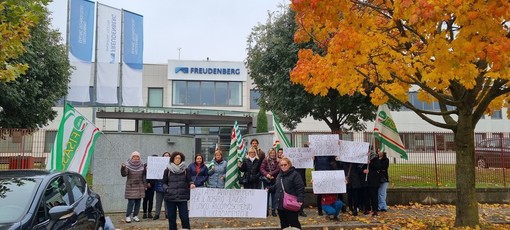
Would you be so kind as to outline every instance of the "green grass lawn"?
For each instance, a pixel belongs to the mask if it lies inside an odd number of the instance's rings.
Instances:
[[[455,188],[455,165],[451,164],[443,164],[435,166],[428,164],[390,164],[389,171],[390,188],[405,187],[405,188],[414,187],[436,187]],[[510,171],[507,169],[495,168],[481,169],[476,167],[476,188],[493,188],[510,187]],[[311,179],[311,169],[307,169],[306,176],[307,174],[308,183]],[[507,181],[503,180],[504,174]]]

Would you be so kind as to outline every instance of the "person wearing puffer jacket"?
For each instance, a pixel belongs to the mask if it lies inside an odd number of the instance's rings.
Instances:
[[[225,187],[225,183],[226,171],[227,163],[223,158],[221,150],[216,150],[214,154],[214,159],[211,165],[210,166],[208,173],[209,174],[208,183],[207,183],[209,188],[223,188]]]
[[[184,154],[180,152],[173,152],[170,159],[170,162],[164,172],[163,179],[163,185],[165,193],[164,198],[166,206],[166,211],[168,215],[169,230],[177,230],[177,225],[176,221],[177,217],[177,208],[178,210],[181,223],[183,229],[190,229],[190,224],[188,208],[188,201],[190,198],[190,190],[195,188],[194,182],[192,181],[190,173],[184,162],[185,158]]]
[[[208,174],[208,169],[204,163],[203,161],[203,157],[201,154],[197,153],[195,156],[195,161],[188,166],[188,169],[191,175],[191,177],[196,187],[204,187],[209,175]]]
[[[161,179],[162,180],[157,180],[155,185],[156,199],[155,210],[155,214],[153,218],[153,220],[156,220],[160,218],[160,214],[164,196],[163,180]],[[163,153],[162,157],[169,158],[170,158],[170,153],[168,152],[164,152],[166,153]],[[165,218],[167,218],[166,209],[165,211]]]

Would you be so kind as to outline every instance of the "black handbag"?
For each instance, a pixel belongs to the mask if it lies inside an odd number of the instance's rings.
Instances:
[[[270,179],[268,177],[264,176],[260,176],[260,180],[267,183],[270,183]]]
[[[240,177],[239,179],[239,183],[242,185],[248,184],[248,179],[245,177]]]

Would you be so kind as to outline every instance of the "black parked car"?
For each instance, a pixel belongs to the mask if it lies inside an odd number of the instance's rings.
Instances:
[[[478,142],[475,147],[475,155],[476,165],[480,168],[487,168],[491,167],[498,168],[504,168],[502,167],[510,168],[510,139],[506,138],[487,138],[489,139],[484,139]]]
[[[88,229],[103,229],[105,221],[104,213],[99,195],[90,190],[85,180],[80,174],[73,172],[62,172],[38,170],[10,170],[6,171],[0,171],[0,229]]]

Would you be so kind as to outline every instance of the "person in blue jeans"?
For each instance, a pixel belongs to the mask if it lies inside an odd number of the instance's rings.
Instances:
[[[387,157],[386,152],[385,152],[378,150],[377,151],[381,166],[381,169],[377,171],[380,175],[381,180],[380,185],[378,191],[378,210],[384,212],[386,212],[388,208],[387,207],[386,199],[387,195],[387,188],[389,184],[389,177],[388,172],[389,164],[389,160]]]
[[[341,200],[338,200],[338,194],[322,194],[321,198],[321,202],[322,210],[330,219],[336,220],[340,219],[338,217],[344,204]]]

